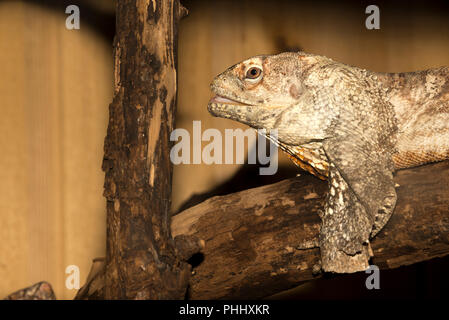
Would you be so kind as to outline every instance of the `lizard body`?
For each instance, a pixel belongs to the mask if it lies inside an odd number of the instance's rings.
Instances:
[[[215,78],[210,88],[217,95],[209,101],[208,110],[215,116],[232,119],[258,129],[277,130],[277,138],[270,137],[298,166],[322,179],[328,179],[329,191],[321,217],[322,221],[319,243],[323,270],[334,272],[352,272],[364,270],[369,266],[368,260],[373,255],[368,241],[386,224],[394,209],[396,201],[396,194],[393,176],[395,170],[449,158],[449,67],[418,72],[390,74],[372,72],[333,61],[326,57],[299,52],[265,56],[256,56],[233,66]]]

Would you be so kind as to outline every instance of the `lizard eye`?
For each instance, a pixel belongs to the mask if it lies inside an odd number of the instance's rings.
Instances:
[[[246,72],[246,79],[253,80],[257,80],[261,77],[262,73],[262,69],[258,67],[254,66],[251,66]]]

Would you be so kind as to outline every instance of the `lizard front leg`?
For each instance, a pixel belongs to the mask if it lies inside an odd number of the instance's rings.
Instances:
[[[373,219],[368,213],[355,194],[333,164],[330,164],[329,179],[329,191],[326,198],[324,209],[320,215],[322,222],[319,239],[319,243],[321,254],[321,266],[323,270],[327,272],[348,273],[355,272],[367,269],[369,265],[368,261],[372,255],[369,243],[369,239],[373,224]]]
[[[320,246],[323,270],[329,272],[348,273],[366,270],[369,265],[369,259],[373,255],[370,246],[370,238],[379,232],[388,221],[394,209],[396,202],[396,194],[391,167],[392,161],[389,152],[381,152],[372,144],[356,135],[342,137],[337,137],[324,143],[324,148],[329,160],[329,190],[321,217],[322,223],[320,234]],[[359,147],[363,141],[363,148]]]

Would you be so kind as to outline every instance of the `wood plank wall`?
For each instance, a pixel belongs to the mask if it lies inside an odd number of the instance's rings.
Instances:
[[[81,30],[66,30],[65,25],[66,14],[31,3],[8,2],[0,4],[0,111],[0,296],[42,280],[47,280],[53,285],[58,298],[71,298],[76,291],[65,289],[65,268],[72,264],[80,266],[82,284],[87,276],[93,257],[104,255],[105,245],[105,204],[102,195],[104,176],[101,169],[103,143],[107,122],[107,107],[112,98],[112,46],[99,34],[90,29],[88,25],[81,25]]]

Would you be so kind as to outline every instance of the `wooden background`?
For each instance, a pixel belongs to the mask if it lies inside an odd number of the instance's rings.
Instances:
[[[49,280],[54,287],[58,298],[72,298],[76,292],[65,288],[65,268],[72,264],[80,266],[82,284],[87,275],[93,257],[105,255],[105,202],[102,196],[104,175],[101,170],[104,137],[106,132],[108,105],[112,98],[112,40],[114,20],[114,1],[77,1],[81,11],[81,30],[65,29],[65,6],[72,3],[65,1],[0,1],[0,297],[41,280]],[[225,119],[212,118],[205,110],[210,97],[209,84],[212,78],[229,66],[252,55],[298,49],[328,56],[339,61],[377,71],[410,71],[449,64],[449,36],[448,7],[441,1],[420,3],[376,1],[381,11],[381,29],[369,31],[364,27],[367,2],[265,1],[181,1],[191,13],[181,22],[179,38],[179,96],[177,126],[191,131],[193,120],[202,120],[202,129],[243,127]],[[174,172],[173,203],[174,212],[192,195],[203,193],[222,185],[240,173],[241,165],[201,165],[177,165]],[[294,175],[293,166],[281,156],[281,172],[263,183],[279,180],[287,174]],[[244,178],[246,184],[253,185],[261,182],[256,174]],[[224,193],[242,188],[242,183],[234,183],[219,192]]]

